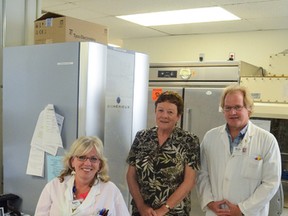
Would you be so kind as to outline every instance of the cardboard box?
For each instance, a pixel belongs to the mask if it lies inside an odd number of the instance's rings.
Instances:
[[[58,14],[49,12],[38,18],[34,23],[34,43],[37,44],[58,43],[62,42],[81,41],[91,41],[106,44],[108,43],[108,31],[107,27],[97,24]]]

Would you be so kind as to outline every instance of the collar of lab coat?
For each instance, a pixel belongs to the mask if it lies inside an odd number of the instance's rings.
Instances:
[[[71,212],[72,214],[73,215],[79,213],[81,210],[86,209],[87,209],[88,206],[93,205],[96,201],[96,196],[100,194],[100,180],[96,180],[94,184],[91,188],[86,198],[81,205],[72,213],[72,210],[71,206],[69,205],[68,204],[69,210],[68,212]],[[73,198],[73,194],[72,189],[74,185],[74,181],[75,179],[74,175],[70,177],[69,176],[65,183],[66,185],[65,195],[66,199],[69,203],[72,202]]]
[[[248,126],[245,136],[243,138],[242,145],[245,146],[250,142],[251,138],[255,133],[255,125],[249,120],[247,124]],[[230,152],[230,149],[228,136],[226,130],[226,124],[224,124],[221,129],[222,130],[220,130],[222,134],[221,137],[222,135],[222,141],[223,139],[224,143],[228,142],[228,145],[225,145],[226,148],[225,151]]]

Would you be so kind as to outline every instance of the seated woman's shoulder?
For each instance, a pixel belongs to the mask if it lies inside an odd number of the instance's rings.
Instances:
[[[117,185],[113,182],[112,181],[109,181],[105,182],[101,182],[101,183],[103,190],[107,190],[111,192],[112,191],[120,191],[120,190]]]

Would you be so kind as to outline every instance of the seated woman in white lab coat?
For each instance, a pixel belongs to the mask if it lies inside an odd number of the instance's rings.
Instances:
[[[64,168],[59,177],[56,178],[47,183],[42,192],[37,205],[35,213],[35,216],[45,216],[94,215],[101,215],[105,216],[109,215],[118,216],[128,216],[129,214],[128,210],[121,193],[115,184],[109,181],[107,160],[103,154],[103,145],[100,139],[96,137],[91,136],[89,137],[81,137],[74,142],[64,159]]]

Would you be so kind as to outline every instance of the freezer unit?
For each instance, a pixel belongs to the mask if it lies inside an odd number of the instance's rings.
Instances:
[[[65,149],[68,149],[74,140],[81,135],[97,135],[103,138],[104,118],[104,88],[103,81],[105,76],[106,56],[107,49],[104,45],[93,43],[65,43],[59,44],[16,47],[4,48],[3,63],[3,152],[4,193],[13,193],[19,195],[22,199],[22,211],[26,213],[33,214],[40,194],[44,186],[47,182],[47,178],[26,175],[26,171],[31,141],[38,117],[41,111],[49,104],[53,104],[56,112],[64,117],[64,123],[62,131],[62,140]],[[59,148],[58,155],[64,154],[64,149]],[[93,87],[90,86],[93,76]],[[44,176],[46,177],[47,173],[45,168]]]
[[[3,69],[3,137],[4,193],[14,193],[22,198],[21,211],[33,215],[41,192],[47,181],[47,161],[43,178],[26,174],[26,171],[31,141],[39,114],[48,104],[53,104],[56,112],[65,118],[61,135],[63,142],[64,149],[60,148],[56,156],[62,156],[76,138],[83,135],[97,135],[103,140],[104,148],[110,168],[111,179],[121,190],[128,205],[129,195],[128,190],[125,184],[124,169],[126,165],[125,161],[136,130],[144,129],[147,123],[148,61],[148,55],[120,49],[115,49],[102,44],[86,42],[68,42],[67,43],[49,44],[4,48]]]
[[[221,111],[219,107],[219,100],[222,94],[223,88],[219,87],[212,87],[206,86],[208,87],[199,87],[189,88],[191,87],[184,88],[184,93],[185,97],[184,104],[184,109],[183,128],[194,133],[198,136],[200,140],[202,140],[207,130],[215,127],[225,123],[225,120]]]

